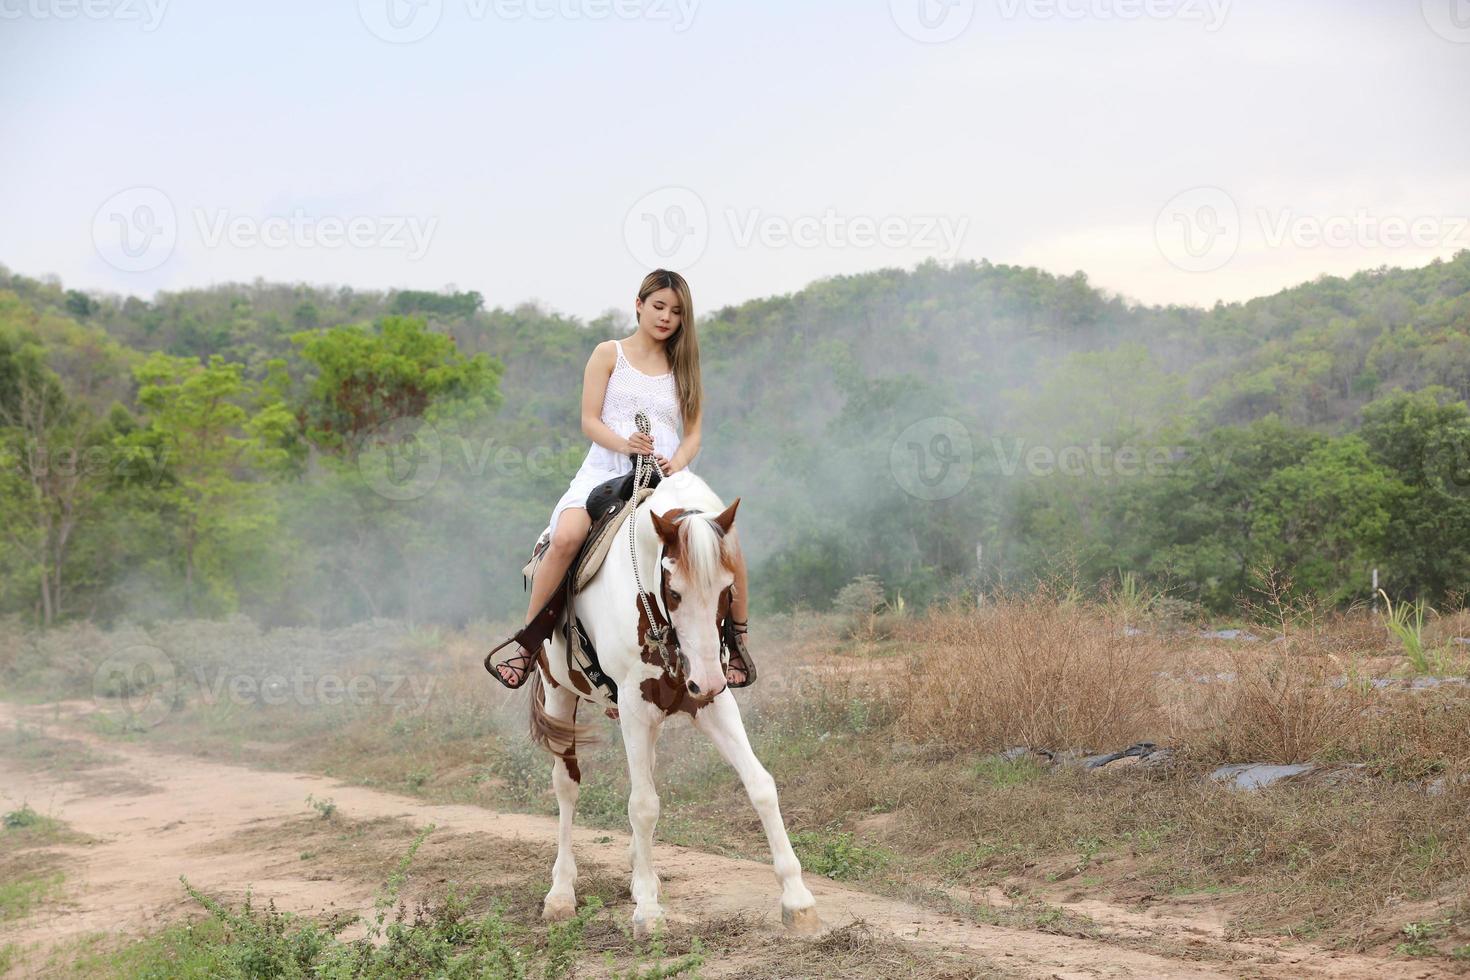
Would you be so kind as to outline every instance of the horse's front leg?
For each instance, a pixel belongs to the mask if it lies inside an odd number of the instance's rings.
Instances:
[[[821,924],[815,909],[815,900],[802,879],[800,863],[793,850],[781,816],[775,782],[751,749],[734,696],[727,689],[694,715],[695,725],[708,736],[722,756],[738,774],[751,802],[761,821],[771,850],[774,872],[782,888],[781,909],[783,922],[790,931],[803,934],[814,934],[820,930]]]
[[[577,870],[572,844],[572,831],[575,808],[579,793],[580,771],[575,751],[575,743],[568,745],[555,745],[551,747],[557,753],[552,768],[552,781],[559,808],[557,854],[552,873],[552,885],[544,900],[542,916],[548,920],[566,920],[575,915],[575,885]],[[573,692],[561,687],[548,687],[545,694],[547,712],[558,718],[574,723],[578,697]]]
[[[654,746],[662,719],[662,715],[635,694],[631,704],[619,704],[620,724],[628,762],[631,787],[628,812],[632,833],[632,862],[631,893],[635,903],[633,925],[635,938],[646,938],[662,922],[663,911],[659,903],[659,883],[652,861],[653,833],[661,809],[654,782]]]

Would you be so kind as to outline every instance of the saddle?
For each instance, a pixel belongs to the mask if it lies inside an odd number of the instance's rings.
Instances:
[[[593,690],[580,692],[594,696],[608,705],[616,705],[618,695],[616,683],[603,671],[592,643],[575,610],[575,596],[583,590],[601,567],[620,532],[661,479],[656,466],[650,483],[634,492],[634,472],[603,482],[590,493],[586,505],[592,523],[577,556],[546,603],[523,629],[491,650],[484,659],[485,669],[493,674],[491,662],[495,653],[514,641],[528,650],[542,650],[546,641],[559,625],[567,644],[568,666],[575,680],[579,673],[589,681]],[[551,541],[548,528],[538,539],[529,561],[523,568],[523,583],[527,588]],[[727,616],[720,624],[722,646],[734,647],[733,617]],[[747,655],[747,680],[738,686],[745,686],[755,680],[755,670]]]
[[[493,674],[491,661],[495,653],[513,641],[529,650],[540,650],[560,623],[567,642],[569,667],[587,677],[612,704],[616,704],[617,692],[615,683],[603,673],[588,635],[574,611],[574,595],[582,590],[601,567],[617,534],[661,479],[656,466],[650,479],[633,500],[634,472],[613,478],[597,486],[589,495],[586,506],[592,523],[577,556],[546,603],[523,629],[491,650],[485,657],[484,667]],[[523,587],[528,587],[550,543],[549,527],[538,539],[529,561],[523,568]]]

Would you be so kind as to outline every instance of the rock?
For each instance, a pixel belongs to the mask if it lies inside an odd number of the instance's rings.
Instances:
[[[1259,763],[1232,764],[1219,767],[1210,774],[1209,778],[1226,784],[1235,789],[1255,790],[1314,771],[1319,767],[1311,763],[1284,765]]]
[[[1261,638],[1245,630],[1234,628],[1210,631],[1201,631],[1198,636],[1205,639],[1255,641]]]

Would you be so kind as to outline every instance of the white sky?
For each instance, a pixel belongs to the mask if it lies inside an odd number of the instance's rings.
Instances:
[[[1416,266],[1470,245],[1470,0],[331,0],[0,0],[0,262],[27,275],[57,274],[69,286],[137,294],[255,277],[367,288],[479,289],[492,307],[533,299],[580,317],[629,306],[641,276],[656,263],[682,269],[701,309],[792,291],[819,277],[956,257],[1087,272],[1093,283],[1142,301],[1205,304],[1263,294],[1319,275],[1382,265]],[[925,44],[924,20],[951,40]]]

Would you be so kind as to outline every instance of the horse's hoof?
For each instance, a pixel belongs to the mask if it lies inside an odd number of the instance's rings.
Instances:
[[[575,917],[575,899],[569,898],[547,896],[543,906],[542,919],[546,921],[564,921]]]
[[[661,911],[654,914],[646,915],[634,912],[633,921],[633,935],[635,940],[641,940],[650,938],[658,928],[664,924],[664,917]]]
[[[811,936],[819,933],[823,927],[814,905],[797,909],[782,906],[782,918],[783,924],[788,931],[795,935]]]

